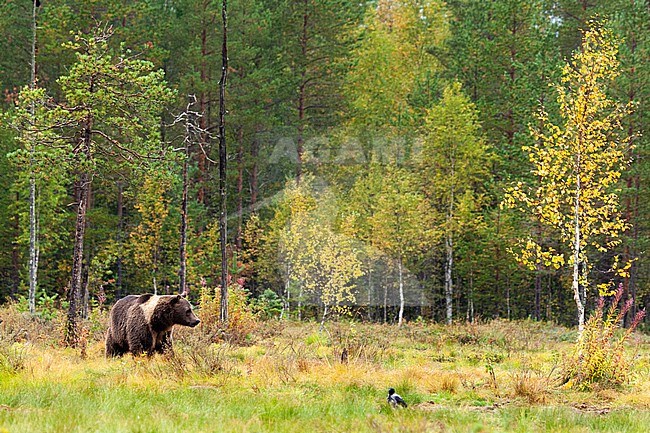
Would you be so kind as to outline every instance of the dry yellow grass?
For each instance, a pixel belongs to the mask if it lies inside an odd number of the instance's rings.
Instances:
[[[631,413],[635,421],[650,420],[650,381],[647,374],[647,345],[642,343],[634,382],[622,389],[583,393],[560,389],[554,373],[562,353],[572,346],[573,330],[527,322],[495,322],[487,324],[446,327],[438,325],[408,324],[401,328],[381,325],[332,323],[321,333],[317,323],[261,323],[248,346],[234,346],[224,342],[210,343],[200,329],[177,332],[174,355],[135,358],[105,359],[99,331],[89,339],[84,360],[78,350],[60,348],[56,343],[57,327],[45,323],[39,331],[46,334],[34,339],[15,338],[15,327],[30,327],[32,334],[40,328],[12,311],[0,311],[0,318],[9,315],[9,329],[0,324],[0,340],[5,358],[14,356],[19,368],[1,367],[0,376],[6,386],[0,393],[0,403],[10,409],[0,410],[0,426],[10,427],[10,431],[57,431],[57,420],[66,421],[65,406],[79,407],[76,421],[88,431],[98,431],[93,424],[98,411],[109,414],[124,411],[152,416],[163,407],[170,412],[156,421],[156,431],[176,431],[184,417],[199,431],[213,431],[211,427],[223,427],[225,431],[341,431],[471,431],[480,424],[480,431],[593,431],[596,420],[613,432],[622,427],[630,431]],[[394,413],[385,405],[386,388],[393,387],[411,404],[408,412]],[[30,424],[19,418],[19,410],[43,414],[43,420]],[[112,431],[140,431],[142,425],[119,422]],[[217,412],[225,423],[209,423]],[[229,397],[227,403],[218,399],[223,393]],[[530,420],[523,410],[536,412]],[[529,341],[545,339],[543,345]]]

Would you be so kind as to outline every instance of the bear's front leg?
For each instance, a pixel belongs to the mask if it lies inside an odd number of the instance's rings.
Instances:
[[[154,344],[154,338],[149,325],[144,319],[143,315],[130,316],[127,320],[127,341],[129,346],[129,350],[133,355],[138,356],[145,353],[149,356],[153,354]]]
[[[170,330],[161,333],[158,337],[158,340],[154,349],[155,353],[173,353],[173,346],[172,331]]]

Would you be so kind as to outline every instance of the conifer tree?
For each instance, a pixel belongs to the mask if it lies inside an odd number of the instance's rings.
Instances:
[[[110,172],[120,165],[142,166],[147,159],[164,157],[164,149],[160,144],[159,118],[162,107],[171,100],[172,92],[166,87],[162,71],[155,71],[151,63],[138,58],[126,50],[115,56],[107,45],[112,33],[112,28],[98,26],[92,35],[78,34],[65,46],[75,53],[76,59],[68,74],[57,79],[61,90],[61,101],[55,101],[45,95],[43,89],[26,89],[21,92],[21,105],[16,113],[18,121],[27,118],[33,132],[47,131],[48,135],[43,144],[57,151],[57,163],[74,173],[77,204],[71,278],[68,295],[69,305],[65,339],[66,343],[75,346],[78,342],[78,320],[84,295],[82,277],[84,240],[92,181],[95,176]],[[38,105],[30,123],[28,111],[32,104]]]

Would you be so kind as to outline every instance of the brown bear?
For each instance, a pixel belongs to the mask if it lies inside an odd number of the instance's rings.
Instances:
[[[117,301],[110,311],[109,326],[106,335],[106,357],[120,356],[128,352],[137,355],[145,353],[150,356],[156,353],[162,353],[171,349],[172,341],[172,326],[179,325],[194,327],[201,323],[192,311],[190,303],[180,295],[161,295],[145,294],[141,295],[129,295]]]

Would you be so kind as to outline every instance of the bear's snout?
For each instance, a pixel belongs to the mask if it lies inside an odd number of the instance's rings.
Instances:
[[[191,325],[188,326],[192,327],[196,327],[200,322],[201,321],[197,318],[196,320],[189,324]]]

